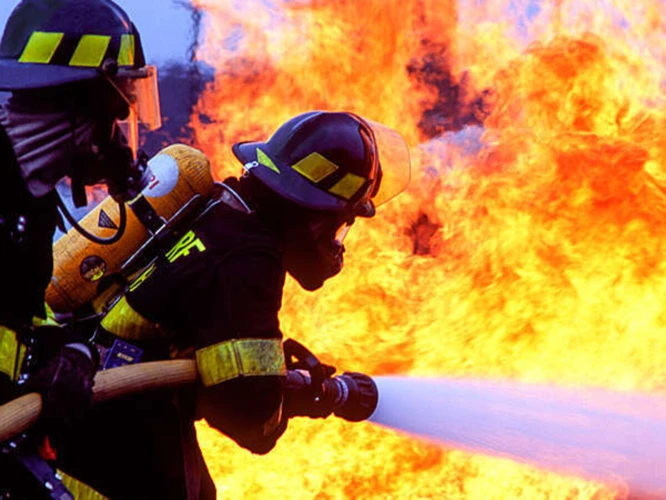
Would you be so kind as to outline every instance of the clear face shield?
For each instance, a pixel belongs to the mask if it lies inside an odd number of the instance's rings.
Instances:
[[[120,70],[113,80],[109,80],[129,106],[129,113],[126,119],[118,122],[120,127],[128,142],[128,146],[132,149],[135,159],[137,155],[139,142],[139,123],[143,124],[150,131],[158,129],[162,126],[159,95],[157,68],[151,64],[137,70]]]
[[[375,207],[379,207],[394,198],[406,189],[410,181],[411,171],[411,165],[409,148],[400,134],[387,126],[368,120],[364,120],[373,132],[376,146],[376,155],[381,171],[381,177],[379,185],[371,195],[371,199]]]
[[[374,161],[378,162],[378,172],[380,172],[380,180],[370,195],[370,200],[374,207],[379,207],[394,198],[406,189],[410,181],[411,173],[411,164],[409,148],[400,134],[394,130],[382,124],[366,119],[360,119],[371,130],[374,141],[373,150]],[[351,221],[341,225],[335,232],[335,242],[341,246],[351,227]]]

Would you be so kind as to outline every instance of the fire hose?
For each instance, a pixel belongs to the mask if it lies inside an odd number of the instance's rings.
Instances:
[[[195,382],[199,379],[195,360],[171,360],[140,363],[98,372],[95,378],[94,389],[94,402],[98,403],[116,398],[125,395],[129,395],[154,389],[167,388],[174,388]],[[36,393],[29,393],[0,406],[0,442],[5,441],[26,430],[36,423],[42,411],[42,400],[40,395]]]
[[[378,401],[377,389],[373,380],[366,375],[358,373],[346,373],[333,377],[328,373],[325,379],[319,380],[312,370],[297,369],[288,371],[285,387],[285,399],[291,400],[293,409],[290,416],[304,416],[314,418],[325,418],[331,413],[346,420],[354,422],[367,419],[373,413]],[[120,397],[157,389],[175,388],[197,382],[199,378],[196,362],[192,360],[171,360],[140,363],[97,372],[93,389],[95,404]],[[26,430],[36,423],[42,411],[42,399],[38,393],[29,393],[0,406],[0,442],[5,441]]]

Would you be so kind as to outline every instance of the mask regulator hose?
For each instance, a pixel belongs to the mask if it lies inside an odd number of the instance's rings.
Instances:
[[[118,228],[112,236],[105,238],[91,233],[81,226],[73,216],[58,193],[57,199],[58,208],[69,224],[84,237],[94,243],[101,245],[111,245],[116,243],[124,236],[127,226],[127,208],[125,202],[136,199],[147,186],[150,175],[148,164],[149,158],[143,151],[139,151],[136,160],[130,162],[131,152],[127,147],[111,148],[114,153],[106,155],[112,158],[108,158],[102,163],[106,165],[105,173],[119,171],[121,175],[107,176],[107,182],[110,196],[117,202],[119,211],[119,219]],[[85,206],[87,202],[84,184],[86,184],[82,169],[81,162],[77,162],[72,176],[72,196],[75,206],[80,207]],[[144,219],[140,218],[142,224]]]
[[[313,418],[326,418],[332,413],[336,416],[352,422],[356,422],[368,419],[376,409],[378,402],[378,389],[372,378],[364,374],[355,372],[346,372],[341,375],[333,376],[335,368],[322,363],[306,348],[292,339],[287,339],[284,344],[288,370],[285,385],[285,399],[284,410],[289,417],[302,416]],[[296,361],[291,360],[295,355]]]
[[[73,216],[58,193],[57,200],[58,206],[61,213],[70,225],[85,238],[94,243],[102,245],[111,245],[119,241],[125,233],[127,222],[127,216],[125,204],[121,202],[118,202],[120,219],[118,228],[112,236],[105,238],[94,235],[82,227]]]

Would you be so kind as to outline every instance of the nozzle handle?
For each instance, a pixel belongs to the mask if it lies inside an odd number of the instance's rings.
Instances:
[[[283,348],[285,354],[287,367],[290,370],[304,370],[309,373],[311,380],[310,385],[315,394],[315,398],[321,398],[324,388],[324,383],[335,371],[334,367],[321,363],[315,355],[302,344],[290,338],[284,341]]]

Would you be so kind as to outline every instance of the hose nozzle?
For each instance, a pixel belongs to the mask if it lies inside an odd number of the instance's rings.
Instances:
[[[325,391],[333,390],[328,387],[334,383],[337,396],[333,412],[336,416],[352,422],[356,422],[368,419],[376,409],[378,402],[378,392],[377,387],[372,378],[364,374],[355,372],[346,372],[341,375],[333,377],[324,383]]]
[[[336,368],[320,362],[317,357],[304,346],[293,339],[288,339],[283,343],[288,368],[285,386],[285,411],[288,416],[307,416],[313,418],[325,418],[332,413],[341,418],[354,422],[365,420],[371,416],[378,404],[378,391],[375,382],[367,375],[355,372],[346,372],[341,375],[332,376]]]
[[[287,376],[285,400],[286,398],[285,409],[289,416],[306,416],[312,418],[326,418],[332,413],[339,417],[352,422],[358,422],[369,418],[377,407],[378,399],[378,392],[376,384],[370,377],[362,373],[348,372],[325,380],[321,391],[316,391],[309,373],[302,370],[289,370]]]

